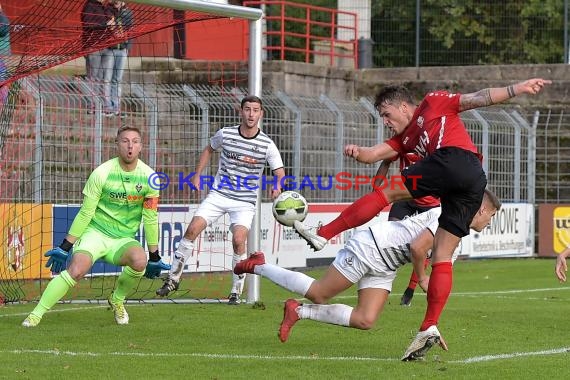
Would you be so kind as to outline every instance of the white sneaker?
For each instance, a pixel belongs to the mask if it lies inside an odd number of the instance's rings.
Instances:
[[[115,319],[117,324],[121,325],[125,325],[129,323],[129,316],[124,306],[124,302],[117,303],[113,302],[112,299],[113,295],[111,294],[108,299],[108,302],[112,310],[113,310]]]
[[[327,239],[316,234],[317,228],[313,227],[309,227],[299,221],[294,221],[293,225],[298,234],[307,241],[308,245],[315,251],[319,251],[325,247],[327,243]]]
[[[41,321],[41,317],[39,317],[33,314],[29,314],[27,318],[22,322],[22,326],[28,328],[32,327],[36,327]]]
[[[406,351],[404,355],[401,360],[406,361],[422,360],[429,349],[436,344],[438,344],[446,351],[448,350],[447,346],[440,333],[434,324],[424,331],[419,331],[418,333]]]

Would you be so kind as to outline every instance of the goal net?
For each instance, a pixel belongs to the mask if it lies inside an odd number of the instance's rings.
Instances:
[[[81,14],[86,1],[81,0],[17,0],[1,2],[10,22],[11,53],[0,57],[0,189],[0,302],[36,301],[53,275],[45,265],[47,259],[42,255],[62,241],[80,207],[83,187],[91,171],[101,163],[116,156],[115,138],[117,129],[125,124],[137,126],[143,131],[144,148],[141,159],[170,178],[169,186],[162,190],[159,208],[160,236],[159,248],[165,262],[169,261],[204,194],[192,193],[181,176],[195,171],[200,153],[216,130],[223,126],[239,124],[238,110],[241,98],[249,93],[261,96],[260,9],[188,0],[140,0],[125,2],[132,13],[132,25],[118,31],[115,26],[86,37]],[[203,302],[224,300],[230,291],[232,250],[231,236],[227,219],[221,219],[200,236],[178,291],[174,292],[168,300],[178,302]],[[132,41],[122,79],[119,112],[105,110],[105,94],[100,85],[86,77],[85,55],[117,46],[127,40]],[[91,272],[66,295],[64,301],[96,302],[107,298],[122,268],[96,261]],[[155,292],[163,281],[143,278],[134,293],[127,297],[131,300],[157,301]],[[258,280],[249,280],[248,298],[253,301],[258,295]],[[255,249],[258,225],[252,228],[249,245]],[[209,174],[215,174],[218,160],[215,156],[207,169]],[[232,60],[222,62],[224,45]],[[138,237],[143,242],[142,229]]]

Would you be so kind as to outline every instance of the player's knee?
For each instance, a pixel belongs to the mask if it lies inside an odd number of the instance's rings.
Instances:
[[[207,227],[207,223],[205,219],[199,216],[194,216],[190,224],[187,228],[183,237],[189,240],[194,241],[203,230]]]
[[[88,270],[83,270],[83,269],[72,266],[70,266],[67,270],[68,273],[71,278],[76,282],[80,280],[86,275],[87,271]]]
[[[126,252],[120,261],[120,264],[124,266],[130,266],[133,270],[138,271],[142,271],[146,268],[147,262],[147,257],[143,249],[137,249]]]
[[[356,313],[352,313],[351,319],[350,323],[352,327],[357,328],[363,330],[368,330],[373,328],[374,327],[376,322],[376,318],[368,318],[370,317],[360,315]]]
[[[316,304],[324,304],[326,303],[332,298],[325,295],[317,293],[311,293],[309,292],[304,296],[312,302]]]
[[[133,269],[137,271],[141,271],[145,270],[147,264],[147,260],[146,255],[136,255],[131,262],[129,266]]]

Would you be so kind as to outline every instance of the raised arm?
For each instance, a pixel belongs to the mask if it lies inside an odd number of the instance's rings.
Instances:
[[[463,94],[460,96],[459,105],[461,111],[498,104],[516,96],[523,94],[537,95],[545,85],[553,83],[551,81],[539,78],[533,78],[525,81],[504,87],[496,88],[486,88],[473,93]]]
[[[344,151],[345,156],[354,158],[356,161],[364,163],[373,163],[377,162],[381,160],[391,159],[397,156],[399,154],[388,144],[384,142],[371,147],[362,147],[357,145],[351,144],[345,146]]]

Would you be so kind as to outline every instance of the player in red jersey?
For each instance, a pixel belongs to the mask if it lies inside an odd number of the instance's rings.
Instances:
[[[371,147],[361,147],[353,144],[345,146],[344,155],[365,163],[372,163],[410,152],[414,152],[423,158],[403,171],[405,186],[379,189],[360,198],[342,212],[336,219],[314,231],[298,221],[294,226],[298,233],[316,250],[322,249],[328,240],[341,232],[368,222],[386,206],[395,201],[432,195],[440,197],[442,209],[432,251],[432,269],[428,286],[426,314],[416,337],[401,360],[413,360],[423,357],[429,348],[440,340],[441,336],[437,328],[438,321],[451,291],[452,281],[451,257],[461,238],[469,233],[469,222],[478,210],[487,182],[482,166],[482,157],[478,152],[459,116],[459,112],[500,103],[521,94],[537,95],[551,81],[538,78],[534,78],[505,87],[483,89],[473,93],[461,94],[438,91],[428,93],[419,105],[415,104],[409,91],[402,86],[390,86],[383,89],[377,94],[375,104],[384,122],[395,134],[391,139]]]
[[[388,221],[398,221],[427,211],[435,207],[439,207],[440,203],[439,198],[432,196],[426,196],[417,199],[405,200],[394,202],[391,206],[388,217]],[[408,284],[401,298],[400,304],[403,306],[410,306],[414,293],[419,281],[418,275],[412,270]],[[422,158],[413,153],[408,153],[395,158],[399,158],[400,172]],[[379,179],[373,186],[382,186],[381,179],[386,178],[390,164],[394,161],[388,160],[383,160],[377,171],[375,178]],[[426,257],[424,261],[424,270],[429,265],[430,259]]]

